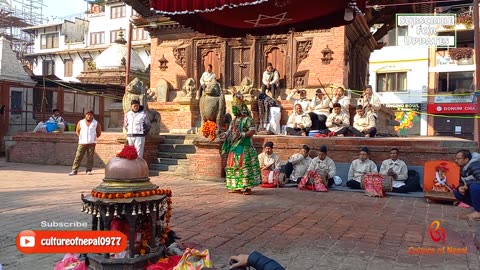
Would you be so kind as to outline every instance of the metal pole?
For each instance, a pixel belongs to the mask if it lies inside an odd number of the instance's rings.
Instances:
[[[474,30],[474,38],[475,72],[475,91],[480,93],[480,35],[479,31],[480,31],[479,8],[479,0],[473,0],[473,8]],[[476,143],[480,143],[480,118],[474,118],[474,140]],[[480,98],[477,96],[477,106],[480,106]]]
[[[127,46],[126,66],[125,75],[125,91],[127,91],[126,88],[128,86],[130,78],[131,57],[132,43],[132,25],[129,21],[128,27]]]

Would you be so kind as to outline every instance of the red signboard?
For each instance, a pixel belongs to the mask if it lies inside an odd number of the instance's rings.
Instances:
[[[474,114],[479,113],[479,109],[477,103],[430,103],[428,104],[427,105],[427,111],[428,113],[439,114]]]

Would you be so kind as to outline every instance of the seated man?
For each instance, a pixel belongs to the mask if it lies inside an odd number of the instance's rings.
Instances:
[[[276,98],[278,93],[275,93],[278,91],[276,91],[279,87],[279,83],[280,77],[279,72],[273,67],[272,63],[267,63],[267,65],[266,69],[263,73],[262,78],[262,94],[266,94],[267,89],[269,91],[274,99]]]
[[[339,103],[335,103],[333,106],[333,110],[332,112],[328,117],[326,122],[326,126],[329,128],[330,132],[333,132],[335,136],[344,136],[348,130],[350,123],[349,115],[342,111],[342,107]]]
[[[329,188],[334,184],[334,178],[333,178],[336,174],[336,166],[333,160],[327,156],[327,147],[324,145],[322,145],[319,150],[318,156],[313,159],[308,167],[308,171],[314,171],[322,177]]]
[[[353,126],[349,127],[349,131],[355,135],[355,136],[362,137],[373,137],[375,136],[377,132],[376,125],[376,120],[373,114],[364,111],[363,107],[359,104],[356,109],[356,114],[354,117],[354,121]]]
[[[286,100],[293,103],[294,107],[296,104],[300,104],[302,106],[302,110],[305,112],[309,112],[311,100],[307,99],[307,94],[306,90],[297,90],[293,89],[287,97]],[[294,98],[292,97],[296,94],[299,94],[299,98]]]
[[[58,128],[60,131],[64,131],[66,122],[65,121],[60,115],[60,111],[57,109],[53,109],[53,115],[48,118],[47,122],[53,122],[57,123]]]
[[[399,159],[399,148],[392,148],[390,152],[390,159],[384,160],[381,165],[379,173],[383,175],[387,175],[392,177],[392,185],[393,189],[392,192],[403,193],[413,192],[417,191],[418,183],[411,182],[407,181],[408,177],[408,169],[406,164],[403,160]]]
[[[362,147],[359,154],[359,158],[353,161],[352,161],[351,165],[349,169],[347,181],[346,186],[352,189],[361,189],[361,184],[362,178],[365,174],[370,173],[378,173],[377,167],[375,163],[369,159],[369,149],[366,147]]]
[[[214,72],[213,74],[213,67],[210,63],[209,65],[208,63],[207,68],[200,78],[200,92],[201,92],[206,89],[206,85],[212,83],[216,81],[216,76]]]
[[[312,121],[312,130],[318,130],[322,133],[329,133],[326,124],[326,120],[330,113],[331,102],[330,98],[326,95],[322,89],[317,89],[316,94],[313,98],[310,104],[309,109],[309,115]]]
[[[287,163],[285,166],[285,174],[287,179],[290,182],[298,183],[305,174],[312,159],[309,157],[309,153],[310,149],[308,145],[303,145],[299,153],[293,155],[289,158]]]
[[[289,117],[287,122],[286,129],[288,135],[307,136],[308,136],[309,131],[312,124],[311,120],[309,115],[305,113],[302,109],[302,107],[300,104],[296,104],[294,108],[295,111]]]
[[[472,154],[469,150],[460,150],[456,153],[455,160],[456,164],[460,167],[460,184],[458,188],[454,191],[454,195],[458,201],[466,203],[474,208],[474,212],[467,215],[461,217],[464,219],[468,219],[473,220],[480,219],[480,154],[476,152]]]
[[[273,142],[265,142],[264,149],[262,153],[258,155],[259,164],[260,164],[262,183],[262,187],[273,187],[278,186],[278,180],[280,169],[280,159],[278,155],[273,152],[273,146],[274,146]]]

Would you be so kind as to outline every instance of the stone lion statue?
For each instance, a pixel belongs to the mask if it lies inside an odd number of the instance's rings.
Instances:
[[[188,78],[185,82],[182,87],[183,95],[185,97],[190,97],[195,96],[196,92],[196,81],[192,78]]]
[[[149,110],[148,105],[148,96],[146,88],[143,83],[143,82],[136,78],[127,85],[126,89],[126,93],[125,93],[122,101],[122,105],[124,113],[127,113],[131,108],[131,100],[138,100],[146,113],[148,115],[151,122],[151,128],[148,135],[158,135],[160,131],[160,113],[154,110]],[[126,132],[124,129],[124,133]]]
[[[211,82],[212,83],[207,84],[204,90],[200,90],[197,94],[197,100],[200,95],[200,110],[202,126],[206,121],[211,121],[215,122],[217,127],[216,132],[218,134],[221,132],[224,121],[229,118],[226,115],[226,103],[224,94],[219,83],[215,81]]]

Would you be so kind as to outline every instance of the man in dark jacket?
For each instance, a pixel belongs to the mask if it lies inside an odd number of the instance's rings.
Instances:
[[[267,257],[258,252],[254,251],[249,254],[250,255],[242,254],[235,256],[231,256],[231,262],[230,269],[246,269],[247,266],[252,267],[257,270],[286,270],[279,263],[274,260]]]
[[[460,167],[460,184],[458,188],[453,192],[457,200],[465,203],[473,207],[475,211],[472,213],[464,216],[461,218],[474,220],[475,219],[480,219],[480,154],[476,152],[472,154],[469,150],[460,150],[456,153],[455,160],[456,164]]]

